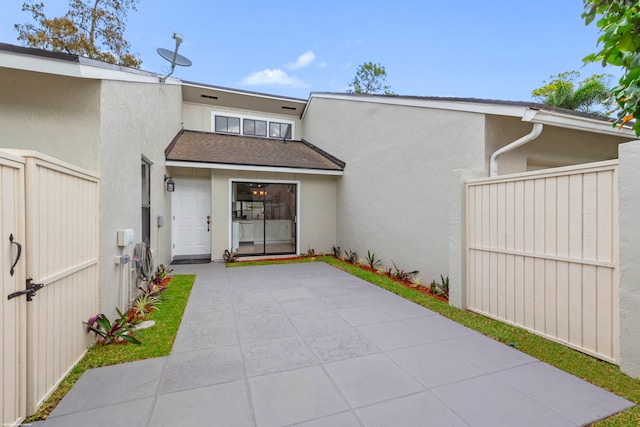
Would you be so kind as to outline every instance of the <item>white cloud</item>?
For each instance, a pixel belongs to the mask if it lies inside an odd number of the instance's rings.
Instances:
[[[358,46],[362,45],[363,41],[360,39],[356,39],[358,40],[345,40],[343,43],[344,45],[349,47],[352,46]]]
[[[305,67],[311,64],[315,59],[315,55],[313,51],[308,50],[302,54],[297,58],[296,62],[287,64],[286,68],[293,70]]]
[[[278,69],[263,69],[265,70],[258,71],[242,79],[241,84],[250,86],[265,85],[276,85],[292,87],[302,87],[306,86],[303,82],[296,78],[288,75],[284,70]]]
[[[325,68],[329,65],[325,62],[323,61],[319,63],[316,66],[316,68],[323,69],[321,68]]]

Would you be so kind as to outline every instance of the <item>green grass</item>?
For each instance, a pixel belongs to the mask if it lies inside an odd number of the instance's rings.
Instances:
[[[638,404],[640,403],[640,379],[634,379],[620,372],[617,366],[597,359],[514,326],[467,311],[460,310],[446,303],[399,284],[389,278],[341,261],[331,256],[304,258],[287,261],[257,261],[228,264],[230,266],[243,266],[279,263],[324,262],[423,306],[472,329],[505,344],[512,343],[517,349],[542,361]],[[592,425],[599,427],[610,426],[640,426],[640,406],[636,406]]]
[[[89,348],[83,358],[63,380],[56,390],[38,410],[35,414],[26,419],[25,423],[31,422],[46,418],[64,396],[87,369],[152,358],[166,356],[170,353],[195,277],[194,275],[174,275],[163,294],[164,300],[156,310],[150,313],[146,318],[157,322],[154,326],[143,330],[140,340],[143,344],[110,345],[106,346],[96,345]]]

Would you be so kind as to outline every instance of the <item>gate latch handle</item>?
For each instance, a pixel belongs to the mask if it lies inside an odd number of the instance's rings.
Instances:
[[[11,244],[15,244],[17,247],[17,254],[15,259],[10,269],[10,275],[13,276],[15,271],[15,267],[17,264],[21,256],[22,249],[21,244],[16,241],[14,241],[14,237],[12,233],[11,233],[9,237],[10,242]]]
[[[9,300],[22,295],[27,294],[27,301],[32,301],[33,297],[36,296],[37,291],[44,287],[44,284],[34,283],[32,278],[26,278],[26,289],[20,291],[14,292],[8,295],[7,298]]]
[[[209,214],[207,217],[207,230],[209,233],[210,229],[211,217]]]

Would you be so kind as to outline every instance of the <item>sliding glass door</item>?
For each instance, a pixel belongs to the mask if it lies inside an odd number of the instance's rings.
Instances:
[[[232,249],[238,255],[263,255],[296,254],[296,238],[297,184],[242,182],[234,182],[232,186],[232,204],[231,208],[232,228]]]

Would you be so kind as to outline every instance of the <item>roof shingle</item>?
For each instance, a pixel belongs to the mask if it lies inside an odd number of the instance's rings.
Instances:
[[[205,163],[271,167],[280,167],[310,169],[343,171],[345,164],[334,157],[305,141],[272,139],[185,130],[181,130],[165,151],[166,160]]]

